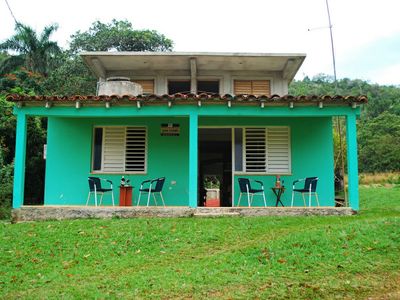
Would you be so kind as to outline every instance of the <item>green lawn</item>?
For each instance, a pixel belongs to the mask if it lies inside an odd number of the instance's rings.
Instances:
[[[38,222],[18,224],[0,223],[0,299],[31,298],[61,298],[65,299],[88,298],[205,298],[332,299],[338,298],[357,299],[388,297],[388,299],[400,297],[400,187],[383,188],[360,188],[361,211],[357,216],[343,217],[274,217],[224,218],[202,219],[198,218],[83,220]]]

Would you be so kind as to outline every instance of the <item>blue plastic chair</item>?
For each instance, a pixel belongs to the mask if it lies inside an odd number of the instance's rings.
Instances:
[[[89,202],[91,194],[94,194],[95,205],[96,207],[98,203],[97,200],[97,194],[101,194],[99,205],[101,205],[104,194],[104,193],[111,192],[112,201],[112,205],[115,206],[114,202],[113,185],[112,181],[110,180],[100,178],[96,177],[88,177],[89,189],[86,205],[87,206]],[[110,183],[110,188],[103,188],[101,185],[101,181],[104,181]]]
[[[238,178],[239,185],[240,189],[240,195],[239,197],[237,206],[241,205],[240,204],[241,198],[243,194],[247,194],[248,204],[249,208],[250,207],[253,201],[253,199],[255,195],[259,195],[263,197],[264,205],[266,208],[266,199],[264,190],[264,186],[262,182],[257,180],[253,180],[260,185],[260,188],[258,189],[253,188],[249,179],[245,178]]]
[[[153,180],[146,180],[142,182],[139,191],[139,195],[137,205],[138,206],[140,205],[140,201],[142,193],[148,193],[147,206],[149,206],[150,200],[151,195],[153,195],[154,200],[156,205],[157,205],[157,200],[155,194],[159,194],[162,201],[164,208],[165,204],[164,199],[162,194],[162,190],[165,182],[165,177],[161,177]],[[145,187],[146,184],[149,184],[149,187]]]
[[[293,207],[294,202],[295,192],[297,192],[301,193],[303,199],[304,205],[305,207],[306,205],[306,201],[304,195],[308,193],[309,197],[309,208],[311,205],[311,196],[314,195],[316,199],[317,205],[318,206],[319,206],[319,202],[318,195],[316,191],[317,185],[317,183],[319,179],[318,177],[309,177],[302,179],[296,180],[293,182],[292,197],[291,206]],[[304,188],[300,189],[295,189],[295,184],[304,181]]]

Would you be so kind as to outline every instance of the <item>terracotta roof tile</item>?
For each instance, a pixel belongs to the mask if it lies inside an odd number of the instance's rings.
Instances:
[[[260,102],[278,104],[287,104],[288,102],[299,103],[312,103],[321,102],[333,104],[349,104],[353,103],[364,104],[368,102],[367,97],[363,95],[359,96],[324,95],[320,96],[314,95],[299,95],[301,96],[286,95],[280,96],[275,94],[270,96],[266,95],[233,95],[227,94],[223,95],[202,93],[198,94],[186,94],[179,93],[171,95],[157,95],[153,94],[149,95],[140,95],[136,96],[128,95],[98,95],[83,95],[61,96],[35,96],[12,94],[7,95],[6,100],[13,102],[39,102],[43,101],[60,102],[77,102],[75,101],[88,102],[134,102],[138,101],[142,102],[155,103],[175,101],[187,102],[194,101],[200,101],[225,102],[229,101],[243,103],[253,103]]]

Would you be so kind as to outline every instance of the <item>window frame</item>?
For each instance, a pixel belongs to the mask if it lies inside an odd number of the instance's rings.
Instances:
[[[234,175],[284,175],[288,176],[292,175],[292,152],[291,141],[292,137],[291,132],[291,127],[283,125],[270,125],[268,126],[233,126],[233,138],[236,139],[235,133],[235,129],[238,128],[242,129],[242,171],[237,171],[233,168]],[[274,173],[268,172],[269,159],[268,152],[268,138],[267,129],[269,128],[287,128],[288,132],[288,172]],[[246,165],[246,158],[245,135],[245,128],[264,128],[266,132],[265,136],[266,136],[265,150],[266,154],[266,161],[265,172],[249,172],[245,171]],[[236,156],[233,152],[233,158],[236,165]],[[234,151],[237,149],[233,149]]]
[[[189,87],[191,90],[191,80],[190,76],[167,76],[165,79],[165,86],[166,94],[171,95],[169,91],[169,82],[189,82]],[[190,89],[189,92],[190,94]]]
[[[144,125],[120,126],[122,125],[97,125],[93,127],[92,131],[91,154],[91,159],[90,174],[147,174],[148,166],[148,127]],[[105,129],[106,127],[123,128],[125,129],[124,151],[124,155],[123,159],[124,169],[126,169],[126,130],[128,127],[135,128],[145,128],[145,140],[144,151],[145,155],[144,160],[144,171],[115,171],[117,172],[104,171],[104,151]],[[101,170],[93,170],[94,164],[94,151],[95,129],[97,128],[102,128],[103,130],[102,140],[101,165]]]
[[[198,82],[201,81],[218,81],[219,85],[219,93],[217,93],[221,95],[225,93],[222,92],[223,88],[223,77],[221,76],[197,76],[196,79],[196,91],[198,94]]]

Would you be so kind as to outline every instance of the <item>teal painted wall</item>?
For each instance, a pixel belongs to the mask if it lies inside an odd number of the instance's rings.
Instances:
[[[74,118],[48,117],[48,142],[46,168],[45,195],[45,205],[85,205],[88,192],[87,178],[91,173],[91,159],[92,135],[94,126],[121,125],[129,125],[148,126],[148,173],[137,175],[124,175],[135,185],[134,196],[137,200],[139,184],[144,180],[164,176],[166,180],[163,193],[167,205],[178,205],[185,206],[189,205],[189,182],[188,178],[189,170],[188,166],[189,160],[189,117],[181,117],[93,118]],[[283,198],[285,206],[290,205],[291,195],[291,185],[293,180],[310,176],[318,176],[320,180],[317,188],[321,205],[334,205],[333,143],[331,117],[295,117],[291,118],[265,117],[238,118],[234,117],[199,117],[199,126],[290,126],[291,132],[292,176],[282,176],[287,188]],[[172,122],[180,124],[180,137],[160,137],[160,124]],[[267,205],[275,205],[275,198],[270,189],[274,184],[275,177],[270,175],[264,176],[247,176],[256,179],[262,180],[267,190]],[[117,188],[122,174],[94,175],[110,179]],[[235,175],[235,185],[236,203],[239,195],[238,191],[237,178],[244,175]],[[254,205],[262,205],[262,198],[257,196],[254,200]],[[110,196],[106,195],[103,202],[108,205],[112,203]],[[296,205],[302,205],[301,196],[297,195]],[[118,204],[119,192],[115,187],[115,197]]]
[[[70,118],[48,117],[48,142],[46,168],[45,193],[45,205],[85,205],[88,193],[87,177],[91,175],[91,155],[93,127],[98,126],[117,125],[148,126],[148,174],[124,175],[135,186],[134,196],[137,200],[139,184],[144,180],[165,176],[166,180],[163,193],[167,205],[188,205],[188,118],[97,118]],[[160,136],[160,124],[172,122],[180,124],[180,136]],[[115,198],[118,205],[119,193],[118,187],[122,174],[95,174],[95,176],[112,180],[115,188]],[[104,204],[111,205],[111,196],[106,194],[103,199]],[[145,197],[142,196],[141,203],[145,203]],[[90,204],[95,204],[92,196]],[[175,184],[170,182],[175,180]]]
[[[282,197],[284,205],[287,206],[291,204],[292,182],[297,179],[314,176],[320,177],[317,186],[317,190],[321,206],[334,206],[334,169],[333,146],[332,117],[276,118],[214,118],[210,117],[208,118],[200,118],[199,126],[289,126],[291,130],[291,140],[292,176],[282,176],[286,190]],[[235,206],[239,197],[239,188],[237,178],[244,177],[262,181],[266,190],[267,206],[275,205],[275,197],[271,189],[274,185],[275,181],[275,176],[269,175],[262,176],[258,175],[235,175]],[[294,206],[299,205],[303,206],[303,201],[300,194],[296,194]],[[255,206],[264,204],[261,196],[255,196],[253,203]],[[242,197],[241,201],[241,205],[247,205],[247,199]],[[303,187],[299,182],[298,189]],[[311,203],[315,206],[315,200]]]

